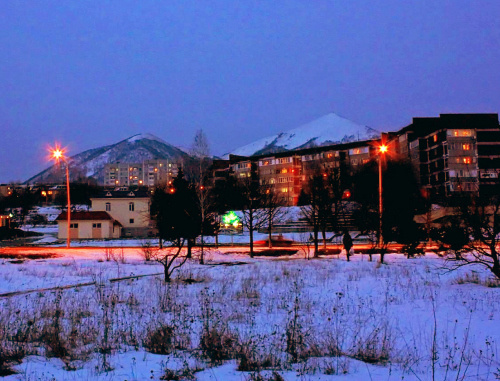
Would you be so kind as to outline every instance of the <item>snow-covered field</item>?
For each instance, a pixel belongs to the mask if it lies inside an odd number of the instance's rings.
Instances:
[[[481,268],[463,268],[456,272],[446,272],[444,260],[431,255],[411,260],[399,255],[386,255],[387,265],[381,265],[357,254],[350,263],[343,256],[307,260],[300,254],[290,257],[250,259],[241,249],[228,248],[208,253],[207,264],[202,266],[194,259],[176,272],[171,284],[165,284],[162,275],[116,280],[132,276],[162,273],[162,265],[144,260],[141,249],[134,248],[116,249],[108,262],[104,248],[50,248],[26,249],[28,253],[52,255],[56,257],[20,261],[6,257],[8,253],[19,254],[15,249],[2,249],[0,263],[0,294],[39,290],[0,297],[0,358],[9,356],[21,362],[11,367],[18,373],[6,376],[4,380],[138,380],[153,379],[249,380],[494,380],[499,378],[498,345],[500,338],[500,289],[485,286],[490,274]],[[40,290],[79,284],[72,288]]]

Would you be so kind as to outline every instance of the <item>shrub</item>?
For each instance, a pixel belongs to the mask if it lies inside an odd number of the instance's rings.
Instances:
[[[171,353],[173,348],[174,336],[174,327],[163,325],[158,328],[148,331],[144,340],[143,341],[143,347],[148,351],[155,354],[161,354],[165,355]]]
[[[141,242],[141,249],[142,255],[145,260],[146,261],[150,261],[154,256],[158,249],[159,248],[154,247],[151,241],[152,240],[145,240]]]
[[[200,340],[200,347],[204,356],[208,358],[213,363],[219,363],[223,361],[235,358],[236,348],[238,341],[237,335],[230,331],[227,326],[220,327],[204,328]]]

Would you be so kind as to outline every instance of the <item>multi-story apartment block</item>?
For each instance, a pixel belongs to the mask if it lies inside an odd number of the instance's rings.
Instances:
[[[138,163],[110,163],[105,165],[104,172],[104,186],[142,186],[143,184],[142,164]]]
[[[381,141],[388,145],[391,158],[411,161],[421,187],[428,190],[428,194],[438,201],[455,192],[467,191],[477,194],[490,194],[498,191],[500,183],[500,127],[497,114],[442,114],[438,117],[422,118],[413,118],[412,124],[398,131],[385,134],[379,139],[303,149],[272,154],[247,157],[230,155],[230,161],[217,161],[217,167],[214,171],[214,176],[221,181],[230,174],[241,180],[250,177],[252,170],[256,170],[262,186],[272,186],[286,195],[287,202],[291,205],[296,204],[302,187],[311,175],[320,171],[327,172],[335,168],[345,167],[351,175],[360,167],[377,158],[379,145]]]
[[[224,167],[223,161],[217,161],[217,166],[214,170],[214,178],[221,182],[229,173],[239,180],[248,179],[254,170],[258,176],[260,185],[266,187],[270,187],[282,195],[287,204],[296,205],[303,186],[313,174],[329,172],[335,168],[346,167],[350,164],[353,170],[366,163],[376,155],[376,141],[360,141],[351,143],[317,147],[258,156],[246,157],[231,155],[226,164],[227,171]]]
[[[104,174],[104,186],[155,186],[161,184],[169,184],[178,172],[178,164],[174,163],[169,160],[159,160],[146,160],[141,163],[110,163],[105,165]]]
[[[177,176],[179,168],[178,164],[174,163],[169,160],[147,160],[143,162],[143,184],[150,187],[162,184],[171,184],[172,180]]]
[[[301,190],[301,177],[302,173],[301,156],[297,154],[291,154],[287,153],[282,155],[276,155],[262,158],[257,161],[258,165],[259,182],[262,186],[266,186],[279,193],[284,201],[290,204],[296,204]]]
[[[421,186],[427,189],[432,196],[438,199],[443,198],[455,192],[463,191],[478,194],[491,193],[498,183],[500,168],[500,128],[497,114],[442,114],[438,117],[430,118],[413,118],[413,123],[399,131],[399,149],[409,157],[418,176]]]
[[[245,179],[251,177],[253,158],[252,159],[245,157],[230,155],[230,159],[228,163],[226,163],[230,166],[230,171],[236,178],[240,180]]]

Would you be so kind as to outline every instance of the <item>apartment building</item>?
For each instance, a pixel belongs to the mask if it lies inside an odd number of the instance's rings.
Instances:
[[[287,202],[291,205],[296,204],[302,187],[312,174],[343,167],[351,174],[364,165],[378,157],[378,147],[382,141],[389,146],[388,152],[392,159],[410,160],[421,186],[437,201],[443,200],[452,193],[465,191],[477,194],[497,194],[500,184],[500,129],[498,114],[440,114],[440,117],[421,117],[413,118],[412,123],[396,132],[384,133],[380,139],[302,149],[260,156],[244,157],[231,155],[228,161],[217,160],[217,167],[214,171],[214,176],[219,182],[232,175],[239,179],[245,179],[251,175],[252,169],[257,172],[260,184],[264,186],[272,186],[286,195]]]
[[[276,155],[262,158],[257,161],[258,168],[259,182],[261,186],[267,186],[280,194],[282,199],[287,203],[291,205],[296,204],[302,187],[302,183],[301,179],[302,173],[301,156],[297,154],[292,154],[289,153],[281,155]]]
[[[353,171],[373,159],[376,154],[376,146],[377,140],[371,140],[328,146],[316,147],[265,155],[246,157],[231,155],[228,161],[218,160],[214,169],[214,177],[215,181],[221,181],[231,175],[240,180],[246,179],[251,176],[252,171],[256,172],[261,186],[270,187],[281,194],[288,205],[296,205],[303,186],[311,176],[319,173],[328,172],[336,168],[349,168]]]
[[[104,172],[104,186],[145,186],[152,187],[161,184],[169,184],[175,176],[177,176],[179,165],[171,161],[162,159],[146,160],[141,163],[110,163],[105,165]]]
[[[411,161],[420,181],[420,185],[428,190],[430,195],[438,200],[443,199],[451,194],[464,191],[476,194],[486,194],[494,192],[499,183],[500,163],[500,128],[497,114],[440,114],[440,117],[418,118],[413,118],[412,124],[400,130],[398,134],[400,152],[408,157]]]

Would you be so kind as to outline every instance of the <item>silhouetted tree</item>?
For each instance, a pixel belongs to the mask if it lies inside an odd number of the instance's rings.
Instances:
[[[207,187],[201,183],[192,185],[195,187],[195,191],[197,198],[197,204],[200,228],[200,241],[201,245],[200,249],[200,264],[204,264],[204,236],[212,236],[217,234],[219,226],[217,216],[216,206],[214,194],[212,188]]]
[[[389,242],[394,241],[407,245],[409,252],[413,251],[412,247],[416,248],[422,237],[420,230],[413,220],[416,213],[424,209],[424,205],[412,167],[409,162],[395,159],[387,161],[387,165],[383,170],[383,205],[382,232],[384,239],[383,247],[375,246],[374,250],[379,250],[382,263]],[[354,215],[356,223],[364,233],[379,232],[378,197],[378,165],[375,160],[362,166],[354,176],[353,183],[353,199],[359,203],[360,207]]]
[[[24,224],[27,215],[37,203],[37,195],[31,190],[32,189],[28,187],[21,190],[14,188],[11,195],[2,199],[0,203],[1,210],[11,210],[16,218],[20,225]]]
[[[326,184],[325,177],[321,174],[317,173],[310,177],[300,194],[298,203],[300,206],[301,214],[313,229],[314,253],[315,258],[319,256],[318,238],[320,229],[325,235],[326,226],[332,214],[332,204],[329,190]]]
[[[283,218],[286,212],[283,207],[285,204],[285,200],[282,194],[273,187],[271,186],[261,186],[262,198],[262,204],[265,222],[267,224],[268,236],[268,247],[271,248],[272,246],[272,231],[274,223],[278,220]]]
[[[236,203],[239,207],[236,209],[241,209],[243,216],[242,222],[243,226],[247,228],[249,232],[249,237],[250,255],[253,259],[254,253],[254,231],[262,227],[266,220],[263,208],[263,199],[258,178],[256,164],[252,162],[251,167],[250,175],[238,181],[237,190],[237,196]]]
[[[496,277],[500,279],[500,255],[498,246],[500,238],[500,188],[498,193],[481,197],[469,195],[469,203],[464,202],[461,207],[462,212],[460,212],[462,219],[459,226],[465,228],[469,239],[464,248],[468,251],[467,255],[455,256],[454,260],[456,261],[454,268],[456,268],[471,264],[479,264],[489,269]],[[465,241],[465,237],[459,238]]]

